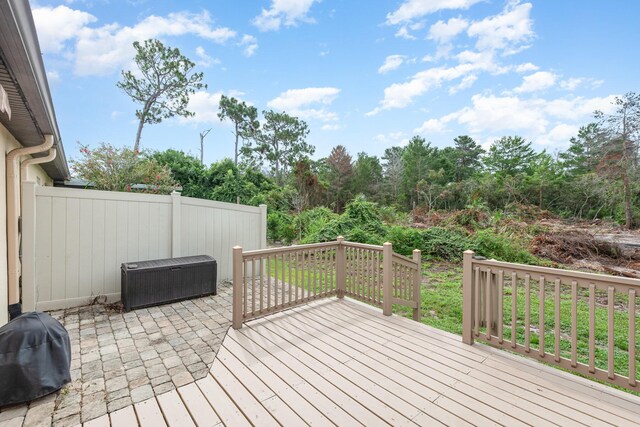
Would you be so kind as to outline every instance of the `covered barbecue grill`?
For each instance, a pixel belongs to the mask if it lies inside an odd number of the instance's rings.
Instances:
[[[63,325],[46,313],[38,312],[26,313],[0,328],[0,407],[32,400],[54,392],[70,381],[71,350],[69,336]]]

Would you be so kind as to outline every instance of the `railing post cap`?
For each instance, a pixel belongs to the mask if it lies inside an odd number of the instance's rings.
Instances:
[[[261,208],[265,208],[268,206],[265,204],[259,204],[259,207]]]
[[[392,246],[392,243],[388,241],[387,241],[383,243],[383,246]]]
[[[237,250],[240,249],[241,251],[242,247],[243,246],[237,245],[233,247],[233,250]]]
[[[421,253],[421,250],[420,250],[416,248],[416,249],[413,250],[413,253]]]
[[[340,236],[337,237],[337,240],[340,241],[344,241],[344,237],[340,235]]]
[[[466,255],[472,255],[476,253],[472,250],[465,250],[463,253]]]

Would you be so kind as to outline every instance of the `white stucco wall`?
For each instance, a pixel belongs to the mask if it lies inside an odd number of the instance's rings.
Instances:
[[[7,245],[6,222],[6,154],[10,151],[21,146],[17,141],[1,123],[0,126],[0,225],[0,260],[0,326],[8,322],[8,313],[7,309],[8,305],[7,268]],[[27,179],[40,184],[38,185],[52,185],[53,181],[43,170],[39,165],[31,165],[27,171]]]

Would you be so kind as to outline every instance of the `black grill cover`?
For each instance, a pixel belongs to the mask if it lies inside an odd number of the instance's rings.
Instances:
[[[28,401],[44,396],[59,389],[70,380],[71,349],[68,333],[61,323],[45,313],[39,312],[30,312],[22,315],[0,328],[0,407],[7,405]]]

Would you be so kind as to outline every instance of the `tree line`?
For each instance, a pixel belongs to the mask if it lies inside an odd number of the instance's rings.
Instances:
[[[144,123],[159,123],[162,119],[177,115],[188,116],[194,114],[186,110],[189,94],[203,87],[201,74],[191,72],[194,65],[177,50],[164,47],[158,40],[133,44],[137,52],[135,60],[141,73],[123,72],[123,80],[117,85],[143,107],[135,113],[140,122],[133,153],[120,163],[129,165],[132,156],[147,165],[141,168],[151,189],[168,188],[167,175],[183,186],[184,195],[247,203],[266,202],[274,209],[300,212],[318,206],[326,206],[339,214],[358,193],[373,201],[405,211],[418,208],[428,210],[457,210],[472,205],[482,205],[492,210],[504,210],[515,204],[533,205],[567,217],[586,218],[612,218],[629,228],[640,223],[640,181],[639,171],[640,95],[632,92],[615,98],[613,113],[594,112],[593,121],[580,128],[566,150],[557,153],[535,152],[531,142],[517,135],[500,137],[486,150],[467,134],[454,138],[450,146],[438,148],[421,136],[414,136],[407,145],[387,148],[381,158],[362,152],[351,154],[345,146],[337,145],[326,158],[311,160],[316,148],[307,142],[309,127],[305,121],[284,112],[264,110],[260,121],[257,108],[232,97],[221,96],[218,118],[231,123],[234,136],[234,158],[205,166],[195,158],[175,150],[158,153],[139,153],[140,134]],[[83,159],[74,163],[76,172],[92,182],[115,182],[130,187],[126,179],[101,179],[98,164],[108,171],[104,163],[119,157],[112,146],[104,146],[92,151],[83,146]]]

